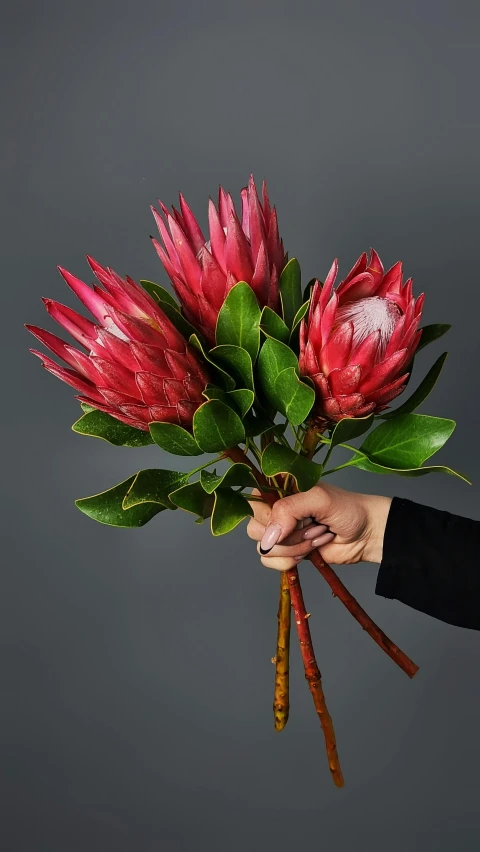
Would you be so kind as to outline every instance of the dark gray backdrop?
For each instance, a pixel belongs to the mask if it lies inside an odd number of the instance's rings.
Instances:
[[[375,618],[422,668],[412,683],[371,642],[307,564],[302,570],[312,627],[347,784],[343,792],[331,785],[322,740],[294,643],[291,723],[281,736],[272,731],[271,705],[278,576],[262,568],[243,528],[218,541],[179,512],[159,517],[140,532],[98,526],[74,509],[73,499],[107,488],[140,467],[176,463],[155,449],[123,450],[69,431],[79,409],[72,392],[44,372],[26,350],[32,342],[21,323],[47,324],[40,296],[75,303],[54,268],[58,262],[90,281],[84,255],[88,252],[123,273],[166,281],[147,236],[154,231],[148,205],[158,197],[171,204],[181,188],[205,224],[207,198],[221,182],[237,194],[250,172],[267,177],[287,249],[301,259],[305,276],[323,275],[337,254],[344,273],[371,243],[389,265],[400,258],[426,295],[426,320],[453,322],[445,373],[424,410],[459,420],[442,460],[472,474],[473,487],[447,476],[413,481],[347,473],[336,482],[358,490],[398,494],[478,518],[480,466],[474,455],[478,432],[479,308],[478,247],[478,8],[476,2],[341,2],[263,1],[186,3],[39,0],[5,4],[2,41],[2,209],[3,477],[2,712],[2,838],[4,852],[156,852],[315,849],[403,852],[478,849],[479,637],[374,596],[375,566],[343,567],[340,574]],[[417,359],[424,372],[445,347],[441,341]]]

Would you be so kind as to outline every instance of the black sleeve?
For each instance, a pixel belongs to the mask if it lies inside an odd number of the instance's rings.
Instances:
[[[450,624],[480,630],[480,522],[395,497],[392,502],[385,530],[382,562],[378,574],[375,593],[384,597],[397,600],[413,608]]]

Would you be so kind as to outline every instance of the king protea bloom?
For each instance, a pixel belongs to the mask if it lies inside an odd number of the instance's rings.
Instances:
[[[271,208],[265,182],[262,188],[262,203],[259,198],[252,175],[247,188],[241,190],[242,213],[239,221],[232,197],[220,186],[218,209],[210,198],[208,214],[210,239],[206,240],[197,221],[182,195],[180,194],[180,212],[173,207],[171,214],[162,202],[158,202],[166,220],[152,207],[163,245],[153,239],[156,250],[169,277],[187,318],[202,334],[211,345],[215,343],[215,329],[219,311],[230,289],[241,280],[251,285],[261,307],[268,306],[275,310],[279,307],[279,277],[285,264],[285,254],[282,241],[279,236],[276,209]]]
[[[329,421],[338,421],[345,417],[361,417],[383,409],[404,390],[409,374],[409,367],[421,336],[419,328],[424,298],[423,294],[416,299],[412,296],[412,278],[403,283],[402,264],[397,262],[386,274],[377,253],[372,249],[370,258],[364,253],[337,289],[333,288],[339,265],[335,259],[323,287],[318,282],[314,284],[307,318],[302,323],[300,334],[300,373],[313,379],[317,395],[314,413]]]
[[[207,372],[182,336],[151,297],[129,277],[123,279],[110,268],[104,268],[91,258],[87,258],[93,272],[104,289],[94,284],[93,289],[60,266],[60,274],[97,321],[93,322],[65,306],[50,299],[43,299],[47,311],[86,351],[80,351],[50,332],[31,325],[26,326],[43,344],[69,366],[64,368],[42,353],[32,349],[47,370],[80,392],[79,400],[133,427],[147,431],[149,422],[158,421],[174,423],[187,428],[191,425],[194,412],[205,400],[202,393],[209,380]]]

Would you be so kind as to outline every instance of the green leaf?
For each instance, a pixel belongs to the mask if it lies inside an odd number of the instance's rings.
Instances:
[[[171,502],[179,508],[197,515],[202,520],[210,516],[213,508],[214,502],[213,496],[206,493],[199,481],[187,484],[172,492],[169,495]]]
[[[234,529],[239,523],[247,517],[253,516],[253,510],[243,495],[228,488],[219,488],[214,495],[214,506],[211,519],[211,529],[214,536],[224,535]]]
[[[72,430],[79,434],[96,437],[116,446],[141,447],[149,445],[153,443],[152,439],[149,433],[122,423],[115,418],[105,413],[95,409],[91,409],[76,421],[72,426]]]
[[[288,344],[290,333],[287,326],[278,314],[266,305],[263,309],[260,322],[260,327],[266,337],[270,337]]]
[[[123,502],[136,478],[135,474],[123,482],[105,491],[90,497],[76,499],[75,504],[84,514],[97,521],[104,524],[117,527],[132,528],[141,527],[166,507],[159,503],[140,503],[127,510],[122,510]]]
[[[415,411],[429,395],[436,383],[440,374],[448,354],[446,351],[437,360],[431,368],[417,389],[407,401],[397,409],[384,414],[379,415],[383,420],[391,419],[395,417]]]
[[[231,390],[235,386],[240,389],[245,388],[254,390],[253,370],[252,361],[249,353],[244,349],[235,345],[222,344],[211,350],[209,354],[209,358],[212,363],[219,365],[221,369],[227,373],[233,383],[227,390]]]
[[[441,418],[415,414],[405,414],[383,423],[370,433],[360,448],[361,452],[365,454],[369,460],[382,466],[405,470],[421,467],[423,463],[442,447],[454,431],[456,421]]]
[[[331,434],[331,449],[340,444],[355,439],[368,431],[374,420],[374,415],[372,414],[366,417],[356,418],[345,418],[339,421],[334,428]]]
[[[300,325],[302,320],[308,311],[310,303],[310,301],[305,302],[297,312],[293,322],[292,329],[289,340],[289,346],[296,352],[298,352],[299,346],[299,341]]]
[[[293,425],[297,426],[304,422],[311,410],[315,400],[315,393],[313,389],[300,380],[294,367],[289,367],[281,372],[277,377],[274,384],[274,395],[277,400],[277,406],[279,411],[286,416]]]
[[[263,345],[260,351],[258,362],[258,374],[263,392],[269,403],[277,410],[285,414],[285,405],[281,393],[281,386],[278,393],[276,390],[275,384],[279,374],[291,367],[297,374],[299,369],[298,360],[295,354],[288,346],[272,338],[268,338]],[[292,387],[293,385],[292,379],[287,379]]]
[[[281,435],[286,431],[287,423],[280,424],[278,423],[274,423],[269,418],[262,415],[258,416],[254,416],[250,412],[244,421],[245,432],[247,437],[255,437],[270,431],[277,435]]]
[[[296,258],[292,258],[286,265],[281,274],[279,281],[279,287],[283,313],[283,319],[287,327],[291,329],[296,314],[302,303],[301,276],[300,266]]]
[[[424,347],[438,339],[451,329],[451,324],[432,324],[423,327],[421,330],[422,334],[419,345],[416,350],[417,354]]]
[[[80,406],[84,413],[89,413],[96,410],[94,407],[89,405],[85,403],[80,403]]]
[[[253,363],[257,358],[260,342],[260,333],[259,326],[261,311],[253,289],[246,282],[240,281],[229,292],[219,312],[216,327],[216,345],[235,345],[248,351]]]
[[[278,375],[287,368],[292,367],[298,372],[299,368],[298,359],[294,352],[287,346],[279,341],[269,338],[264,343],[260,351],[258,362],[258,373],[263,390],[268,397]]]
[[[220,388],[209,385],[202,394],[208,399],[217,399],[232,407],[239,415],[243,419],[252,406],[254,401],[254,395],[253,391],[246,389],[239,389],[231,391],[224,391]]]
[[[319,480],[322,474],[322,465],[309,460],[305,457],[294,452],[291,448],[275,443],[271,443],[265,449],[262,455],[261,464],[263,473],[269,478],[281,473],[286,474],[291,474],[296,480],[299,490],[305,491],[313,487]]]
[[[237,389],[227,394],[228,398],[232,400],[241,418],[243,419],[251,408],[254,402],[255,396],[253,391],[248,389]]]
[[[201,455],[203,451],[198,445],[190,432],[176,424],[161,422],[153,422],[149,424],[150,432],[154,442],[163,449],[168,452],[175,455],[190,456],[196,456]]]
[[[377,464],[370,461],[366,458],[359,457],[353,466],[368,472],[383,474],[392,474],[413,478],[423,476],[430,473],[444,473],[458,477],[468,484],[471,484],[470,480],[464,475],[448,467],[437,465],[414,468],[406,469],[398,469]]]
[[[297,312],[294,319],[292,327],[292,333],[300,323],[308,311],[310,304],[310,299],[303,304],[301,306]]]
[[[200,353],[210,366],[209,371],[212,376],[220,386],[226,390],[231,390],[235,388],[235,380],[217,364],[211,357],[210,352],[207,352],[202,341],[201,341],[196,333],[189,337],[189,344]]]
[[[240,417],[228,406],[218,400],[210,400],[200,406],[195,413],[193,420],[193,429],[196,441],[204,452],[218,452],[233,447],[245,439],[245,431]]]
[[[247,464],[239,463],[233,463],[223,474],[219,475],[202,469],[200,476],[200,481],[204,490],[208,493],[213,493],[219,486],[226,487],[236,486],[251,487],[256,487],[257,483],[250,468]]]
[[[140,284],[157,303],[168,303],[178,311],[180,311],[180,306],[170,292],[162,286],[148,280],[140,279]]]
[[[169,494],[188,482],[189,474],[165,469],[145,469],[137,473],[132,484],[123,501],[122,508],[127,510],[137,505],[147,503],[157,503],[172,510],[178,508],[169,500]]]

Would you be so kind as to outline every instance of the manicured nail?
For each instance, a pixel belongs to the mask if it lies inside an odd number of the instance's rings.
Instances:
[[[281,535],[282,529],[279,524],[272,524],[267,526],[264,533],[260,543],[260,551],[262,555],[265,555],[274,547]]]
[[[327,528],[328,529],[326,525],[314,525],[316,526],[311,526],[307,528],[303,535],[303,539],[313,539],[317,537],[326,532]]]
[[[294,557],[295,562],[297,562],[297,563],[303,560],[305,557],[304,555],[301,555]]]
[[[320,547],[330,542],[335,538],[335,533],[327,532],[312,541],[312,547]]]

